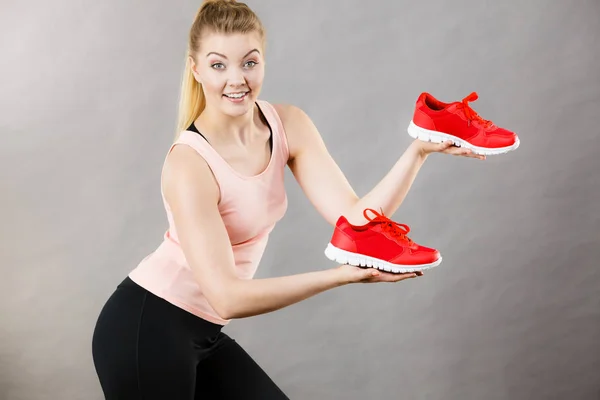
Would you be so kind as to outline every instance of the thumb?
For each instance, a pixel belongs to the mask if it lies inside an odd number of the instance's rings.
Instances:
[[[453,144],[454,143],[450,140],[448,140],[441,143],[440,142],[440,146],[443,150],[444,149],[450,148]]]
[[[371,268],[367,268],[364,272],[364,278],[367,279],[373,277],[379,276],[380,274],[380,273],[377,269]]]

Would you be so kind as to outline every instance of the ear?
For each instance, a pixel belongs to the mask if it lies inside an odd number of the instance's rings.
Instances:
[[[192,73],[195,79],[198,83],[202,84],[199,74],[197,70],[197,66],[194,60],[191,56],[188,56],[188,62],[189,62]]]

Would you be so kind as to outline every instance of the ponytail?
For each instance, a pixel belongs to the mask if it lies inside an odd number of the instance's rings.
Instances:
[[[192,67],[189,53],[187,53],[185,61],[185,67],[183,73],[181,84],[176,133],[176,137],[190,126],[192,122],[196,120],[204,109],[206,103],[204,93],[201,84],[197,82],[192,72]]]

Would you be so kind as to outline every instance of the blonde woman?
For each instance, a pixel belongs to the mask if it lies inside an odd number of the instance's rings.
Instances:
[[[428,154],[435,151],[477,157],[447,144],[436,144],[414,141],[389,173],[365,198],[359,199],[327,151],[317,130],[305,113],[293,106],[271,104],[259,98],[264,76],[264,53],[265,31],[258,17],[243,3],[221,0],[202,3],[191,28],[181,96],[179,123],[176,139],[167,154],[162,173],[161,186],[169,227],[160,246],[140,263],[116,289],[99,315],[93,338],[94,363],[106,399],[185,400],[190,399],[284,399],[288,398],[242,347],[220,330],[231,320],[272,312],[336,287],[357,282],[396,282],[421,275],[417,273],[395,274],[344,265],[320,271],[267,279],[252,279],[265,248],[270,231],[287,210],[287,199],[284,187],[284,169],[288,165],[311,202],[332,226],[341,213],[356,222],[362,221],[364,208],[373,206],[391,215],[401,203]]]

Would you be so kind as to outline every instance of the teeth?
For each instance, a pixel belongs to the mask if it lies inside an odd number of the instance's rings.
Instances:
[[[225,96],[232,98],[240,98],[246,95],[247,92],[242,92],[244,93],[229,94],[225,94]]]

